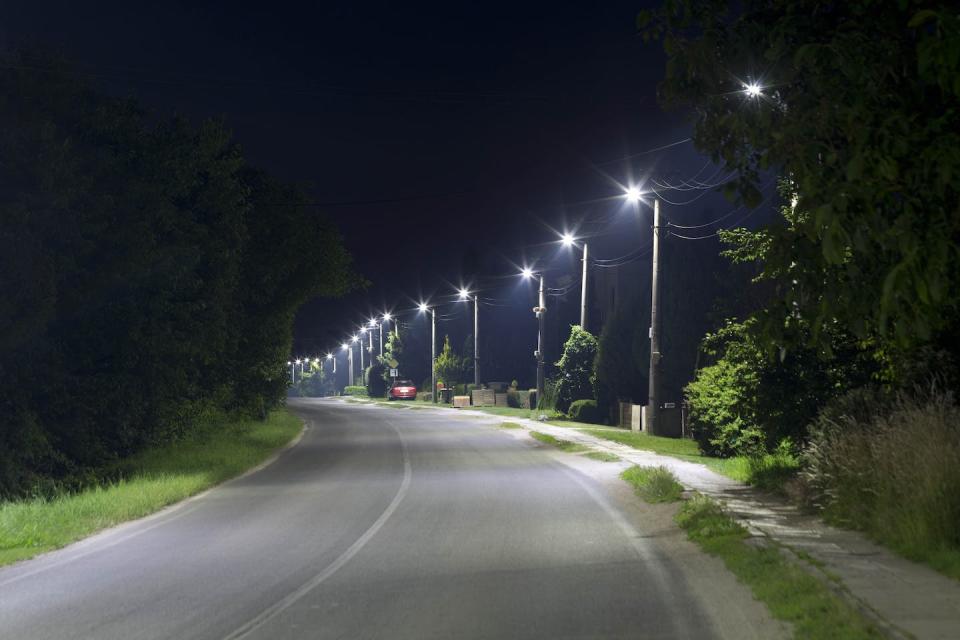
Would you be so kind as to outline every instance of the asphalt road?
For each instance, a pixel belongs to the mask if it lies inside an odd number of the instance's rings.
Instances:
[[[0,638],[46,639],[237,638],[693,638],[767,636],[767,631],[742,626],[760,618],[734,587],[690,585],[691,566],[707,567],[701,557],[672,557],[678,547],[659,541],[635,513],[626,512],[604,483],[558,461],[558,454],[521,435],[496,429],[489,421],[323,400],[299,400],[290,404],[309,426],[301,441],[262,470],[235,480],[154,517],[119,527],[55,553],[0,570]]]

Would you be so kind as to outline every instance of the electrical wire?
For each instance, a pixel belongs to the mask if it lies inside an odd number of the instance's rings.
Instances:
[[[600,162],[595,162],[593,166],[602,166],[619,162],[661,151],[692,141],[691,136],[683,139],[644,151],[623,156],[618,158]]]
[[[773,194],[768,194],[758,205],[747,212],[748,213],[734,223],[726,227],[720,229],[706,236],[687,236],[670,232],[671,236],[686,240],[703,240],[718,236],[721,231],[725,231],[737,227],[742,224],[754,214],[758,211],[769,201]]]
[[[712,221],[706,223],[695,225],[681,225],[670,222],[667,223],[667,227],[683,229],[687,230],[704,228],[712,226],[717,223],[728,218],[733,215],[738,211],[744,208],[745,205],[741,204],[722,216]],[[761,193],[765,191],[775,179],[775,177],[771,177],[760,189]]]

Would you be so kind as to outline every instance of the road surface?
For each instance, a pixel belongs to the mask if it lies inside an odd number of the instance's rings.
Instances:
[[[138,638],[257,639],[308,638],[661,638],[766,637],[780,633],[754,601],[710,559],[677,542],[668,525],[645,523],[642,507],[627,507],[611,485],[559,461],[563,456],[524,435],[495,428],[500,421],[304,398],[289,404],[308,424],[302,440],[264,468],[150,518],[118,527],[60,551],[0,570],[0,638],[48,639],[85,638],[133,640]],[[605,464],[578,458],[575,464],[602,470]]]

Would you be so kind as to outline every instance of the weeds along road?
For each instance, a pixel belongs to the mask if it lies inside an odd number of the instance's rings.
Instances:
[[[655,509],[637,504],[616,478],[616,465],[579,458],[569,464],[525,435],[496,429],[501,420],[306,399],[290,402],[309,427],[301,441],[262,470],[230,482],[157,516],[116,528],[58,552],[0,570],[0,637],[5,639],[268,638],[770,638],[783,632],[718,563],[694,550]]]

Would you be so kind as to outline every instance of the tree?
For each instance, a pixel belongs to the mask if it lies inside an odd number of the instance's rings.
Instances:
[[[717,456],[750,455],[771,451],[785,440],[797,447],[807,441],[807,427],[823,404],[849,389],[866,382],[872,370],[869,361],[862,356],[855,341],[840,333],[831,332],[833,358],[825,359],[809,348],[799,348],[782,353],[782,358],[770,358],[753,327],[757,320],[751,319],[743,322],[728,320],[722,328],[704,337],[702,350],[714,362],[698,370],[695,379],[686,387],[691,431],[704,453]]]
[[[170,440],[202,427],[211,412],[235,411],[260,417],[282,400],[287,384],[285,369],[294,311],[312,295],[339,295],[361,283],[335,229],[321,216],[297,204],[307,201],[301,192],[248,167],[223,123],[211,120],[194,127],[183,120],[148,116],[134,102],[107,97],[73,76],[62,64],[35,54],[12,54],[0,70],[0,164],[9,169],[0,173],[0,411],[0,495],[17,495],[37,485],[72,486],[146,446]]]
[[[445,336],[443,349],[437,357],[435,365],[436,369],[438,383],[442,383],[447,388],[453,388],[463,380],[465,375],[466,364],[463,357],[456,354],[453,350],[450,344],[449,336]]]
[[[667,76],[659,91],[665,105],[692,108],[695,145],[738,176],[725,188],[729,195],[754,206],[760,198],[757,186],[762,174],[773,171],[790,179],[795,197],[792,217],[767,232],[764,275],[776,284],[779,301],[759,318],[765,337],[774,344],[795,344],[805,333],[790,325],[792,319],[803,319],[810,329],[805,338],[825,348],[830,341],[825,329],[836,324],[862,340],[878,342],[907,354],[919,345],[939,343],[955,351],[960,301],[960,46],[960,18],[952,1],[881,3],[870,1],[783,0],[730,3],[718,0],[666,0],[659,10],[640,13],[637,24],[648,39],[661,39],[668,56]]]
[[[597,340],[595,336],[578,325],[573,325],[560,360],[555,365],[558,369],[556,396],[556,410],[566,413],[572,402],[576,400],[596,398],[594,367],[597,350]]]

